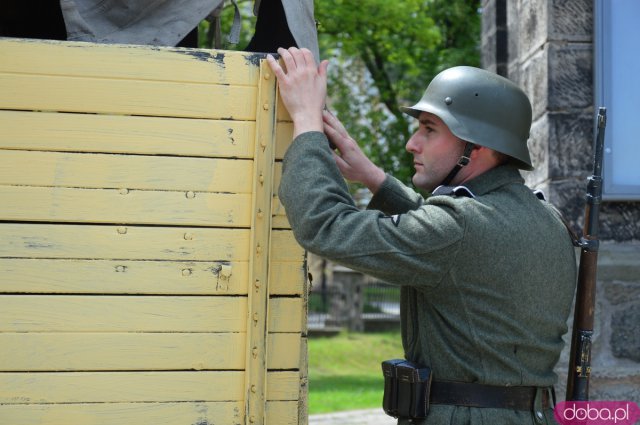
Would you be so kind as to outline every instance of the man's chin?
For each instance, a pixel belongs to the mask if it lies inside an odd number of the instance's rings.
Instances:
[[[428,182],[427,182],[418,175],[416,173],[412,178],[412,182],[414,186],[415,187],[419,189],[428,191],[429,192],[433,191],[435,188]]]

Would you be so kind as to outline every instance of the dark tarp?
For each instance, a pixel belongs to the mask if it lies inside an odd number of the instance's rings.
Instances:
[[[219,5],[224,0],[59,0],[65,22],[68,40],[109,43],[175,46]],[[277,34],[283,31],[267,31],[270,25],[278,26],[278,21],[270,22],[277,13],[278,8],[283,9],[290,34],[298,47],[308,47],[318,59],[318,46],[316,28],[313,10],[313,0],[255,0],[254,10],[259,10],[258,23],[255,36],[249,46],[249,50],[258,51],[272,51],[279,46],[278,42],[285,43],[289,40],[284,36],[269,37],[269,34]]]

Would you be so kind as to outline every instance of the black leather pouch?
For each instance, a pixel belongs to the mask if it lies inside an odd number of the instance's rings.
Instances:
[[[418,419],[425,418],[429,410],[429,394],[432,376],[430,368],[420,368],[410,362],[406,362],[396,366],[398,386],[398,417],[404,417]]]
[[[388,415],[401,418],[421,419],[427,416],[429,409],[429,394],[432,378],[431,369],[427,367],[421,368],[411,362],[398,359],[386,361],[382,363],[383,374],[385,379],[385,384],[383,400],[383,409]]]
[[[396,366],[406,361],[402,359],[394,359],[382,362],[382,369],[384,380],[383,409],[387,415],[397,417],[398,404],[397,389],[398,391],[397,373]]]

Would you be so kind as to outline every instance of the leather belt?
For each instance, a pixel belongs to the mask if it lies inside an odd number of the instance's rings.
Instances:
[[[435,404],[445,404],[471,407],[494,408],[529,411],[533,411],[537,387],[499,386],[471,383],[433,380],[431,384],[430,403]],[[552,408],[551,394],[552,388],[544,388],[542,392],[542,409]]]

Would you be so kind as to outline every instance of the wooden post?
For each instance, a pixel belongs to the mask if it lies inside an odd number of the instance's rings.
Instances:
[[[254,186],[253,190],[251,248],[250,262],[251,284],[248,295],[247,349],[245,379],[245,402],[247,423],[260,425],[265,424],[267,360],[267,350],[269,290],[269,272],[268,268],[270,247],[273,176],[273,169],[275,129],[275,80],[266,61],[262,60],[260,66],[260,79],[258,85],[258,98],[256,116],[256,130],[254,164]]]

